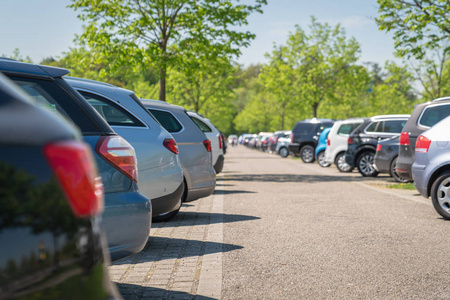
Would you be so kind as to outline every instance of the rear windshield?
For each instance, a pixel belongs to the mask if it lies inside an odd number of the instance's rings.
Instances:
[[[176,118],[170,112],[157,110],[153,109],[149,109],[150,112],[159,122],[169,133],[175,133],[180,132],[183,128],[182,126]]]
[[[420,117],[418,124],[423,126],[430,127],[431,127],[440,121],[449,116],[450,116],[450,104],[442,104],[444,105],[440,105],[430,106],[426,107]]]
[[[339,129],[338,131],[338,135],[345,136],[350,136],[348,135],[362,123],[349,123],[347,124],[342,124]]]
[[[306,123],[299,123],[295,126],[294,130],[297,134],[301,135],[305,135],[309,133],[315,125],[316,124]]]
[[[189,116],[193,121],[200,129],[203,132],[212,132],[211,128],[206,124],[202,121],[198,119],[195,117]]]

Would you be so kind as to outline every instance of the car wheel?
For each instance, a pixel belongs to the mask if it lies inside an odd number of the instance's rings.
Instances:
[[[398,175],[395,169],[396,168],[396,164],[398,157],[395,157],[391,163],[390,168],[390,174],[394,179],[396,181],[400,183],[406,183],[410,182],[410,181]]]
[[[317,156],[318,164],[322,167],[329,167],[331,164],[326,161],[325,158],[325,151],[321,151]]]
[[[289,151],[286,147],[282,147],[279,151],[279,155],[283,158],[284,158],[288,157],[289,153]]]
[[[352,172],[354,168],[347,164],[345,160],[345,153],[343,152],[338,154],[335,160],[335,163],[337,167],[340,172]]]
[[[450,196],[449,192],[450,186],[450,171],[445,171],[435,180],[432,186],[431,191],[431,196],[433,205],[436,211],[445,219],[450,220]]]
[[[373,165],[374,165],[374,152],[372,151],[366,151],[359,155],[359,156],[357,160],[357,167],[362,176],[367,177],[376,177],[378,174]]]
[[[308,145],[304,146],[303,146],[300,151],[300,156],[303,162],[306,163],[313,163],[315,159],[314,156],[314,149],[312,146]]]

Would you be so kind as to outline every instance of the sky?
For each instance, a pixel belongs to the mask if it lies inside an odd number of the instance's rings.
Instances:
[[[295,25],[299,25],[303,29],[307,30],[313,15],[321,23],[327,23],[333,26],[339,23],[344,27],[347,37],[354,37],[359,43],[361,47],[360,63],[369,62],[376,62],[383,66],[386,60],[394,60],[394,43],[392,35],[378,30],[374,18],[378,15],[376,0],[267,0],[268,4],[263,8],[264,14],[252,14],[248,19],[249,25],[244,29],[255,33],[256,37],[248,48],[242,49],[242,54],[237,61],[244,66],[266,62],[265,54],[271,52],[275,45],[284,45],[290,32],[295,31]],[[81,34],[83,23],[77,17],[77,13],[66,6],[72,2],[69,0],[0,0],[0,56],[12,54],[14,49],[18,48],[23,56],[29,56],[34,63],[38,63],[43,59],[49,57],[61,57],[63,53],[76,46],[73,41],[76,34]],[[246,4],[252,0],[245,0]]]

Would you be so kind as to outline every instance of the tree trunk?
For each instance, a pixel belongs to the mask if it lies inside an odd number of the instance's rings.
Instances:
[[[314,102],[312,106],[313,110],[313,117],[316,118],[317,118],[317,114],[319,103],[320,102],[315,102],[315,104]]]
[[[166,101],[166,66],[164,63],[164,65],[160,67],[160,71],[159,88],[159,100],[164,101]]]

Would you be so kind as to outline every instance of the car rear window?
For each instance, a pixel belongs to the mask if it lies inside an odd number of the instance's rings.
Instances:
[[[90,93],[82,91],[79,91],[82,96],[87,100],[108,123],[108,124],[112,126],[141,127],[146,127],[144,124],[124,109],[111,101],[100,96]]]
[[[422,113],[419,119],[418,124],[422,126],[431,127],[440,121],[449,116],[450,116],[450,104],[445,104],[441,105],[435,105],[426,107]]]
[[[314,126],[314,124],[306,123],[298,123],[295,127],[294,129],[295,133],[301,135],[305,135],[309,133]]]
[[[55,82],[51,81],[37,79],[25,78],[10,76],[9,78],[27,92],[31,97],[35,99],[37,105],[59,113],[64,116],[78,126],[83,133],[88,133],[97,132],[98,130],[94,123],[84,114],[77,102],[78,100],[74,98]]]
[[[349,136],[350,133],[357,127],[362,123],[349,123],[347,124],[342,124],[338,130],[338,135],[345,136]]]
[[[183,127],[177,119],[170,112],[152,109],[149,109],[150,112],[159,122],[169,133],[173,133],[180,132],[183,128]]]
[[[191,116],[189,116],[193,121],[200,129],[203,132],[212,132],[212,129],[206,124],[202,121],[195,117]]]

